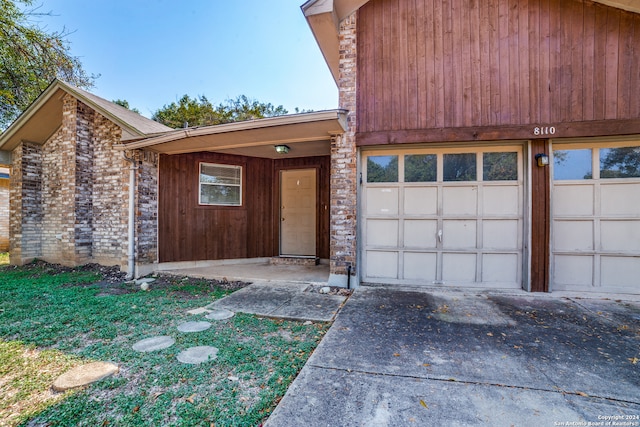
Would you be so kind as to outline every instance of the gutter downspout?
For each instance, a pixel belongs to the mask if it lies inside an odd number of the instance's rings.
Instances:
[[[135,196],[136,172],[138,168],[135,164],[135,159],[127,157],[126,152],[123,151],[123,156],[125,160],[131,163],[131,167],[129,169],[129,192],[128,215],[128,263],[127,280],[131,280],[135,278]]]

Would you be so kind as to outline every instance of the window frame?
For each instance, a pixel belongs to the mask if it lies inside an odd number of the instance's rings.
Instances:
[[[223,164],[219,163],[199,162],[198,169],[198,204],[201,206],[210,206],[233,207],[243,207],[243,186],[244,182],[243,175],[244,173],[242,165]],[[238,203],[204,203],[202,200],[202,185],[216,186],[235,187],[239,187],[239,198]],[[202,169],[203,165],[229,169],[239,169],[239,184],[220,184],[203,182],[201,181],[202,175]]]

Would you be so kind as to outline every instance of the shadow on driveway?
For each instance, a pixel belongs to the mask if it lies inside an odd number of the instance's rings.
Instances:
[[[611,421],[640,427],[640,306],[639,302],[557,297],[550,295],[485,293],[470,291],[413,291],[360,287],[349,299],[329,331],[268,421],[266,426],[371,426],[494,425],[517,426],[600,425]]]

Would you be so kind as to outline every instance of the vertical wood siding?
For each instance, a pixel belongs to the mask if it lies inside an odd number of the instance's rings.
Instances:
[[[629,119],[640,119],[640,15],[584,0],[372,0],[360,9],[358,21],[358,133],[417,129],[479,127]]]
[[[319,171],[318,212],[318,257],[329,258],[328,211],[320,208],[329,203],[329,186],[328,182],[329,156],[275,160],[210,153],[191,153],[179,155],[161,155],[159,169],[159,207],[158,218],[159,262],[166,262],[266,257],[277,256],[279,252],[278,176],[280,170],[292,168],[315,168]],[[239,165],[243,167],[243,205],[239,207],[203,206],[198,205],[199,179],[199,162]]]

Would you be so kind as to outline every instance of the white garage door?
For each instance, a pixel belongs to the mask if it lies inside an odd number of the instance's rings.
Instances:
[[[522,150],[520,146],[473,149],[378,151],[364,152],[361,236],[363,237],[362,272],[363,281],[373,283],[428,284],[520,288],[522,284],[523,211]]]
[[[637,293],[640,289],[640,142],[627,144],[567,145],[553,144],[553,173],[551,241],[552,264],[551,268],[552,290],[578,290],[610,292],[630,292]]]

